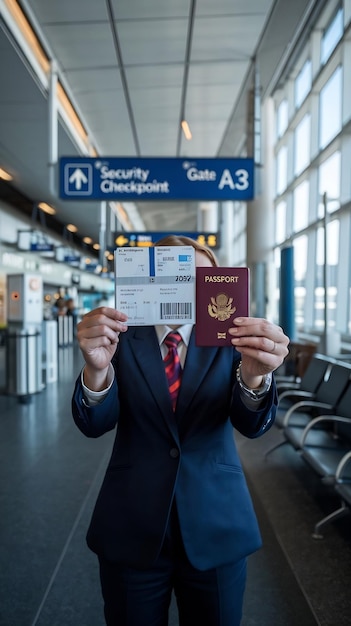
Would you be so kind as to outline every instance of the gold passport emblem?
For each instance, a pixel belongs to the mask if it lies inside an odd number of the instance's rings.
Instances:
[[[220,293],[215,297],[211,297],[211,301],[208,305],[208,312],[211,317],[218,319],[218,321],[226,321],[236,310],[235,306],[232,307],[233,298],[229,298],[225,293]]]

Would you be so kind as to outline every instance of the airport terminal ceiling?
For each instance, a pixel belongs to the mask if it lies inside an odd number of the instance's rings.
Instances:
[[[28,198],[29,204],[20,208],[28,211],[32,203],[44,201],[54,206],[59,224],[75,223],[81,237],[88,236],[99,242],[100,203],[96,201],[69,201],[58,198],[58,167],[48,163],[63,156],[166,157],[236,157],[245,142],[247,93],[255,55],[259,61],[260,91],[264,96],[304,18],[321,2],[273,0],[179,0],[175,2],[160,0],[64,0],[0,0],[0,85],[1,128],[0,133],[0,166],[14,175],[8,191],[0,195],[9,199],[12,189]],[[86,134],[84,139],[71,131],[70,120],[60,114],[54,145],[49,142],[49,65],[42,65],[18,29],[19,7],[37,35],[43,57],[57,68],[58,81],[73,105]],[[195,230],[197,225],[197,202],[150,202],[135,204],[135,230]],[[183,118],[188,122],[192,135],[191,141],[186,139],[181,128]]]

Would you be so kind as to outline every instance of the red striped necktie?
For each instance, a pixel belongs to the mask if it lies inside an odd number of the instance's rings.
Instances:
[[[164,342],[168,349],[168,353],[164,359],[165,369],[168,382],[169,390],[172,402],[173,410],[175,410],[179,389],[180,387],[182,370],[177,348],[182,338],[178,332],[172,332],[167,335]]]

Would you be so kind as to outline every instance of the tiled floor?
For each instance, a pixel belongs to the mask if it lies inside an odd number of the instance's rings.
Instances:
[[[73,425],[70,410],[70,399],[74,381],[82,364],[73,348],[66,348],[59,351],[59,379],[31,398],[31,403],[21,404],[16,397],[0,394],[0,626],[104,626],[96,560],[85,545],[85,532],[112,445],[113,432],[95,440],[86,439]],[[312,524],[325,514],[322,507],[330,505],[330,500],[324,501],[317,484],[292,449],[280,448],[264,462],[263,453],[279,435],[273,430],[260,440],[247,440],[238,436],[238,443],[262,530],[264,548],[249,558],[249,572],[243,626],[339,626],[351,624],[351,517],[329,527],[322,543],[311,539]],[[0,372],[3,390],[5,385],[4,349],[0,347]],[[172,603],[169,626],[177,626],[176,611]]]

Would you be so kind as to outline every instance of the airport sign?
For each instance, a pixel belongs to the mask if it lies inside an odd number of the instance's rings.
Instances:
[[[249,158],[167,158],[102,157],[98,158],[82,157],[61,157],[60,162],[60,195],[61,199],[120,201],[148,201],[152,200],[167,201],[180,200],[184,201],[201,200],[241,200],[245,201],[253,199],[254,161]]]

